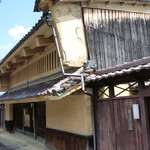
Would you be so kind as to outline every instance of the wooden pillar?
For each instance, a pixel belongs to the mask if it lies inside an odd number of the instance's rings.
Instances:
[[[32,103],[32,106],[33,110],[32,108],[33,112],[33,126],[34,134],[34,138],[37,139],[37,134],[36,131],[37,133],[36,128],[36,121],[35,114],[36,116],[35,111],[36,107],[35,109],[36,104],[34,103]]]
[[[97,119],[96,115],[96,111],[97,107],[95,106],[97,106],[96,102],[98,98],[98,87],[97,86],[93,88],[93,93],[92,102],[93,116],[93,136],[94,150],[95,150],[99,149],[97,147],[97,139],[96,141],[97,137],[97,130],[96,127],[97,129],[96,124],[96,117]]]
[[[21,106],[22,108],[22,125],[23,133],[25,134],[24,121],[24,107],[23,102]]]
[[[13,105],[11,104],[6,104],[5,107],[6,108],[5,111],[6,112],[5,115],[5,122],[6,130],[11,133],[14,133],[14,126],[13,113]]]
[[[111,105],[111,107],[110,107],[111,109],[110,112],[111,110],[112,116],[115,116],[114,109],[114,103],[113,99],[115,96],[115,94],[114,85],[110,85],[108,86],[109,90],[109,96],[111,103],[110,101]],[[112,127],[114,130],[113,131],[112,138],[114,145],[114,146],[116,149],[117,150],[117,144],[116,141],[117,143],[116,137],[116,133],[115,128],[116,130],[115,125],[115,119],[113,118],[111,118],[112,123]]]
[[[114,90],[114,86],[113,85],[109,85],[109,97],[112,99],[115,95]]]
[[[148,133],[148,124],[147,120],[146,111],[145,102],[143,92],[145,87],[144,82],[145,81],[138,81],[139,89],[139,99],[141,114],[141,120],[142,128],[142,132],[143,142],[142,140],[143,144],[143,150],[149,150],[149,146]]]

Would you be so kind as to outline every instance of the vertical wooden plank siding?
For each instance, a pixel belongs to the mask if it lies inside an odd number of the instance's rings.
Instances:
[[[113,127],[114,122],[114,118],[112,116],[113,112],[112,109],[114,109],[110,106],[112,106],[110,102],[108,101],[104,101],[102,102],[101,102],[97,104],[98,108],[96,112],[97,115],[95,116],[97,117],[96,120],[97,123],[96,127],[97,143],[97,150],[116,150],[115,135],[115,131]]]
[[[150,56],[150,14],[128,12],[113,10],[94,9],[90,8],[84,8],[83,10],[84,18],[84,22],[86,29],[86,33],[90,58],[91,59],[95,60],[98,66],[98,69],[102,69],[118,65],[138,59],[145,57]]]
[[[143,139],[141,127],[141,120],[133,120],[134,131],[129,131],[128,128],[128,112],[127,112],[129,107],[130,107],[132,111],[132,105],[138,103],[138,99],[127,99],[125,100],[115,100],[114,103],[114,108],[115,132],[116,136],[117,150],[140,150],[144,149],[143,146]]]
[[[133,124],[133,130],[131,131],[129,130],[128,123],[128,108],[130,107],[132,111],[132,105],[135,104],[139,104],[139,98],[132,98],[130,99],[116,99],[103,100],[97,101],[97,107],[96,114],[97,112],[96,119],[97,139],[97,150],[144,150],[143,144],[143,140],[144,134],[143,136],[142,129],[141,120],[136,120],[132,118]]]
[[[144,93],[143,93],[145,89],[145,86],[144,81],[140,81],[140,79],[138,82],[139,90],[140,106],[141,113],[141,117],[142,131],[144,144],[143,147],[144,150],[149,150],[150,146],[149,141],[149,129],[148,124],[148,120],[147,116],[148,118],[147,110],[145,102]]]
[[[46,128],[46,147],[50,148],[48,149],[57,150],[92,150],[93,148],[92,143],[91,145],[92,137],[90,136],[84,136],[71,133],[66,132],[53,129]]]

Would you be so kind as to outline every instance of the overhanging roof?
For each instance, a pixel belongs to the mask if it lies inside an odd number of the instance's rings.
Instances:
[[[39,11],[38,8],[38,7],[40,0],[35,0],[35,4],[34,9],[35,13],[37,11]]]
[[[41,18],[29,32],[15,45],[10,51],[2,60],[0,63],[0,65],[3,64],[8,57],[17,50],[18,47],[28,38],[29,38],[29,35],[30,37],[33,33],[33,32],[37,31],[37,30],[44,22],[42,18]]]
[[[115,83],[117,81],[121,83],[121,82],[123,83],[124,81],[129,82],[135,80],[141,79],[143,80],[150,79],[150,57],[146,57],[146,58],[141,59],[126,63],[122,65],[120,65],[113,67],[107,69],[99,70],[94,74],[92,74],[86,78],[86,81],[89,82],[98,81],[102,83],[103,81],[109,83],[107,82]]]
[[[122,5],[123,4],[138,5],[145,5],[143,6],[149,5],[150,1],[150,0],[122,0],[124,1],[118,0],[108,0],[110,1],[106,0],[98,0],[94,1],[96,0],[91,1],[87,0],[35,0],[35,4],[34,9],[35,12],[38,11],[36,12],[41,11],[49,11],[47,4],[48,3],[52,3],[53,5],[57,3],[61,2],[65,3],[63,2],[69,3],[67,2],[73,3],[71,2],[76,3],[74,2],[78,3],[81,2],[86,3],[84,2],[91,3],[98,3],[98,2],[102,3],[106,3],[106,5],[112,3],[116,3],[114,4],[118,3]]]
[[[10,90],[0,96],[0,103],[16,103],[33,102],[41,101],[54,100],[58,100],[63,98],[80,89],[81,89],[81,87],[80,78],[76,77],[71,77],[63,78],[65,77],[61,77],[56,79],[48,81],[49,82],[42,83],[35,85],[31,86],[27,86],[24,88],[23,88],[16,90]]]
[[[54,80],[51,80],[47,82],[23,88],[18,90],[14,90],[14,91],[10,90],[1,96],[0,97],[0,103],[17,103],[30,102],[41,101],[54,100],[58,100],[63,98],[80,89],[81,89],[81,81],[79,77],[74,77],[70,76],[66,78],[61,77]],[[146,81],[146,79],[150,79],[150,57],[145,58],[141,59],[131,62],[129,62],[125,64],[113,67],[107,69],[99,70],[94,74],[89,74],[94,71],[89,70],[92,68],[90,68],[83,70],[83,68],[78,69],[75,73],[79,73],[78,74],[82,73],[85,77],[85,82],[88,82],[94,84],[92,85],[99,84],[103,84],[101,85],[107,84],[107,85],[111,83],[121,83],[134,81],[139,79],[141,80],[142,79]]]

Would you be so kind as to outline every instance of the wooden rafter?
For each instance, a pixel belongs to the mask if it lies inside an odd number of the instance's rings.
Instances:
[[[9,63],[8,61],[5,71],[13,70],[17,68],[16,67],[23,65],[24,62],[15,62],[15,63],[11,61]]]
[[[8,61],[10,62],[7,62],[7,68],[11,68],[12,64],[12,61]]]
[[[6,67],[1,67],[0,70],[2,74],[6,73]]]
[[[35,43],[36,47],[48,46],[50,43],[54,42],[53,36],[52,36],[48,38],[46,38],[42,35],[35,38]]]
[[[44,51],[45,47],[39,47],[32,49],[28,48],[30,47],[27,47],[23,48],[23,56],[32,56],[38,53],[42,53]]]
[[[52,2],[52,1],[45,0],[41,0],[38,7],[39,7],[40,10],[48,10],[48,4]]]
[[[12,66],[14,68],[15,68],[24,64],[24,62],[15,62],[17,63],[13,63]]]
[[[13,63],[23,62],[27,60],[29,57],[29,60],[32,56],[25,57],[25,56],[16,55],[15,57],[14,55]]]

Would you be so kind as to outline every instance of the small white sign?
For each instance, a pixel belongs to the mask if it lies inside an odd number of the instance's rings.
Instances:
[[[133,104],[133,118],[136,119],[140,119],[140,113],[139,104]]]

